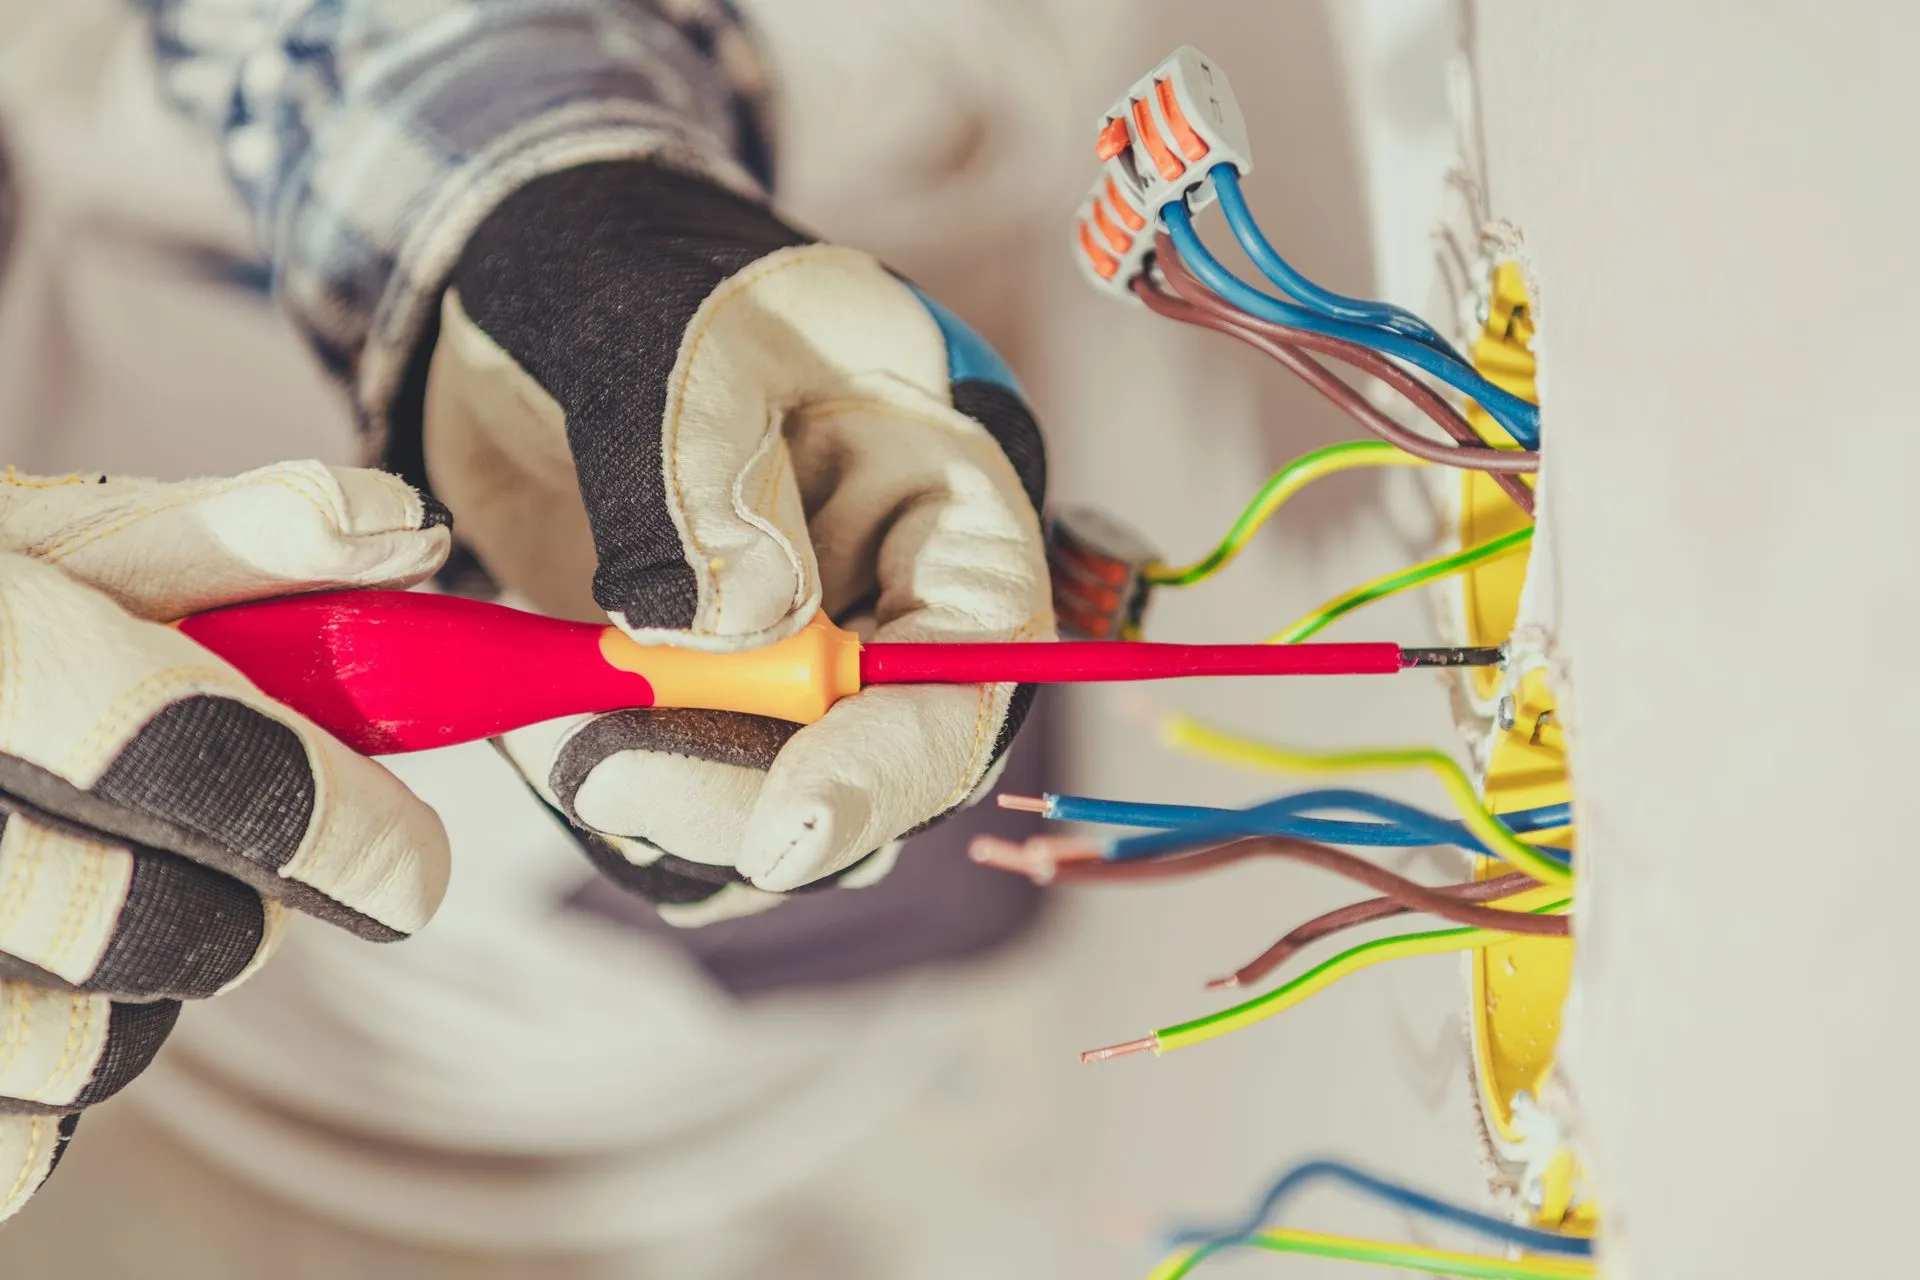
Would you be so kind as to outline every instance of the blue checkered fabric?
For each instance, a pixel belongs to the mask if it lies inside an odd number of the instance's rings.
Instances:
[[[598,160],[651,157],[750,191],[768,188],[771,178],[765,127],[765,76],[739,16],[722,0],[134,0],[149,15],[164,88],[175,105],[218,137],[232,178],[250,212],[279,297],[324,366],[349,392],[377,450],[385,439],[386,411],[448,273],[471,232],[503,197],[540,174]]]

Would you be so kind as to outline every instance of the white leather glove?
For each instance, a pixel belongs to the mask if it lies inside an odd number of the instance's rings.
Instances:
[[[756,199],[647,162],[573,168],[528,182],[488,216],[455,269],[425,390],[426,474],[493,579],[546,612],[587,619],[601,610],[640,641],[725,651],[765,644],[795,633],[818,611],[887,641],[1041,640],[1053,636],[1039,511],[1046,481],[1039,433],[1005,364],[964,325],[864,253],[811,242]],[[762,717],[687,711],[634,711],[548,724],[507,736],[505,751],[613,878],[659,903],[670,921],[695,924],[766,907],[787,891],[882,873],[900,838],[977,796],[1017,730],[1032,691],[999,686],[877,688],[857,694],[805,729]]]
[[[449,855],[439,818],[386,771],[255,690],[244,677],[164,623],[199,609],[332,586],[408,586],[436,570],[449,548],[445,514],[395,478],[297,462],[226,479],[165,483],[94,476],[0,479],[0,1220],[14,1212],[50,1173],[81,1110],[115,1093],[148,1064],[175,1022],[182,1000],[213,996],[245,978],[271,951],[288,908],[323,918],[372,940],[400,939],[426,923],[445,889]]]

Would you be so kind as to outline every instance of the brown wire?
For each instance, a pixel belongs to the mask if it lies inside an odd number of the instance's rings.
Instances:
[[[1400,425],[1292,342],[1271,338],[1251,326],[1268,323],[1233,311],[1231,315],[1159,292],[1143,274],[1134,282],[1134,291],[1150,308],[1161,315],[1238,337],[1280,362],[1372,432],[1413,455],[1442,465],[1493,472],[1530,472],[1538,469],[1538,454],[1495,449],[1481,445],[1450,445],[1425,438]],[[1456,412],[1441,400],[1438,408],[1449,415]],[[1357,344],[1342,344],[1364,352]],[[1289,335],[1307,331],[1288,330]],[[1354,360],[1360,365],[1365,355]]]
[[[1188,268],[1171,238],[1163,231],[1156,236],[1156,261],[1178,298],[1235,328],[1263,334],[1298,351],[1318,351],[1371,374],[1397,390],[1450,437],[1469,450],[1486,450],[1510,461],[1491,469],[1499,471],[1524,472],[1537,470],[1540,456],[1534,451],[1492,450],[1452,404],[1419,378],[1376,351],[1356,343],[1272,322],[1242,311],[1211,290]],[[1386,419],[1389,425],[1398,429],[1398,424]]]
[[[1287,367],[1372,433],[1421,458],[1451,466],[1485,471],[1528,516],[1533,512],[1533,491],[1513,474],[1537,470],[1540,456],[1535,452],[1489,448],[1455,408],[1423,382],[1383,356],[1357,344],[1272,323],[1244,313],[1210,291],[1189,272],[1164,233],[1156,240],[1160,268],[1178,296],[1173,298],[1157,289],[1144,274],[1134,282],[1134,291],[1149,308],[1167,317],[1237,337]],[[1326,354],[1378,378],[1398,392],[1460,445],[1454,448],[1423,438],[1395,422],[1306,353],[1309,349]]]
[[[1503,890],[1484,888],[1508,880],[1474,882],[1441,888],[1420,884],[1357,855],[1313,841],[1283,836],[1254,836],[1173,858],[1135,861],[1062,861],[1054,868],[1053,879],[1059,883],[1107,883],[1187,876],[1255,857],[1276,857],[1302,862],[1345,877],[1386,894],[1388,905],[1437,916],[1462,925],[1537,936],[1567,936],[1567,917],[1531,914],[1475,904],[1490,898],[1518,892],[1536,882],[1519,872],[1519,883]],[[1383,918],[1397,912],[1387,911],[1360,920]],[[1296,938],[1297,930],[1276,947]],[[1294,940],[1293,950],[1305,943]]]
[[[1265,978],[1306,946],[1348,929],[1409,913],[1411,909],[1387,896],[1351,904],[1316,917],[1296,927],[1260,954],[1227,977],[1208,983],[1209,988],[1250,985]],[[1522,892],[1539,883],[1520,871],[1497,877],[1436,887],[1435,891],[1461,902],[1486,902]]]

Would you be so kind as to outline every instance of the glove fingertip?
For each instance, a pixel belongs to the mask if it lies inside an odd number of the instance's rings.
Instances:
[[[826,786],[796,795],[764,793],[749,819],[738,867],[753,886],[771,892],[788,892],[841,869],[871,850],[865,833],[872,816],[872,804],[864,792],[852,786]]]
[[[453,522],[452,513],[446,504],[430,494],[422,492],[418,494],[421,506],[421,514],[416,528],[423,531],[441,528],[451,529]]]

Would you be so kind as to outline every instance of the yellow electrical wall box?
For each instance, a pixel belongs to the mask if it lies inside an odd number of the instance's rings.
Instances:
[[[1519,1104],[1521,1098],[1539,1099],[1553,1069],[1559,1040],[1561,1011],[1571,982],[1573,940],[1515,937],[1471,955],[1474,1066],[1480,1102],[1496,1148],[1508,1153],[1532,1145]],[[1571,796],[1564,737],[1544,672],[1533,669],[1508,686],[1489,751],[1484,788],[1485,803],[1495,814],[1569,802]],[[1469,350],[1475,367],[1501,388],[1537,403],[1531,311],[1519,267],[1508,261],[1493,271],[1484,326]],[[1465,644],[1504,644],[1515,626],[1531,556],[1520,553],[1476,567],[1463,577]],[[1582,1174],[1569,1150],[1554,1151],[1541,1169],[1535,1217],[1540,1225],[1589,1235],[1597,1225],[1591,1203],[1577,1200]],[[1460,545],[1473,545],[1524,527],[1530,521],[1485,473],[1461,473]],[[1493,700],[1515,673],[1483,668],[1470,676],[1481,701]],[[1469,409],[1469,421],[1489,441],[1513,443],[1507,432],[1476,406]],[[1565,891],[1544,887],[1512,900],[1514,906],[1535,906]],[[1509,869],[1495,859],[1480,859],[1475,874],[1485,879]],[[1539,843],[1570,848],[1571,829],[1544,836]]]
[[[1520,271],[1513,263],[1502,263],[1493,273],[1485,324],[1468,351],[1474,367],[1498,387],[1537,403],[1536,364],[1530,345],[1535,330]],[[1463,581],[1468,644],[1500,644],[1512,633],[1531,552],[1500,558],[1472,572]],[[1486,472],[1462,471],[1460,545],[1473,546],[1524,527],[1531,522]],[[1516,443],[1509,433],[1475,404],[1466,411],[1469,422],[1489,443],[1511,446]],[[1476,691],[1483,700],[1494,697],[1501,675],[1497,669],[1487,668],[1474,672]]]

